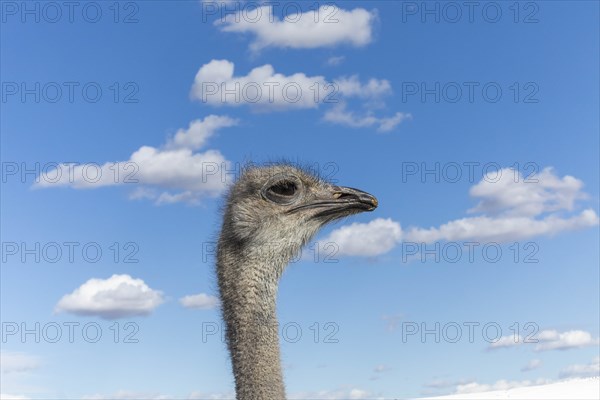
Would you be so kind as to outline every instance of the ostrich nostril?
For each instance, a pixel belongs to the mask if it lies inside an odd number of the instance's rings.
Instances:
[[[347,193],[337,192],[333,194],[333,197],[336,199],[351,198],[355,198],[355,196],[349,193]]]

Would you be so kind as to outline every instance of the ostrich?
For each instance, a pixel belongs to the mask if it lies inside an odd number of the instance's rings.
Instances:
[[[288,263],[324,224],[360,212],[374,210],[378,204],[376,198],[369,194],[353,188],[336,186],[306,171],[287,164],[279,164],[265,167],[250,167],[244,170],[237,182],[232,186],[227,197],[217,251],[217,277],[222,306],[222,315],[226,325],[226,337],[232,363],[237,400],[284,400],[285,392],[281,368],[276,311],[276,298],[279,279]]]

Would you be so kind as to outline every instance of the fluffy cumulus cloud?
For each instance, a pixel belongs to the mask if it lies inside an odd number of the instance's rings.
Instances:
[[[528,342],[525,342],[524,338],[519,335],[509,335],[501,337],[497,340],[489,345],[488,348],[490,350],[505,348],[514,347],[520,345],[524,343],[528,343],[531,339],[528,338]]]
[[[212,136],[220,129],[237,125],[238,121],[229,117],[225,116],[210,115],[201,120],[196,120],[191,122],[187,129],[179,129],[172,138],[169,139],[166,147],[169,149],[177,149],[182,148],[194,150],[203,147],[207,140]]]
[[[203,293],[193,295],[188,295],[183,297],[179,300],[181,305],[187,308],[198,309],[205,309],[203,310],[213,309],[219,306],[219,300],[217,297]]]
[[[294,109],[308,109],[317,108],[322,104],[330,107],[323,116],[323,121],[355,128],[374,128],[382,132],[389,132],[411,115],[399,112],[389,117],[379,117],[374,115],[374,108],[381,108],[384,104],[382,99],[393,92],[389,80],[372,78],[363,82],[355,75],[329,80],[320,75],[310,76],[300,72],[287,75],[276,72],[272,65],[267,64],[254,68],[245,75],[235,75],[235,64],[227,60],[212,60],[198,70],[190,92],[192,98],[213,106],[248,106],[257,111],[282,111]],[[358,99],[366,110],[359,113],[347,109],[349,99]]]
[[[469,240],[505,242],[543,235],[553,235],[563,231],[582,229],[597,225],[599,221],[598,216],[593,209],[586,209],[578,213],[572,213],[575,201],[587,197],[582,191],[582,182],[570,176],[558,177],[551,168],[544,169],[541,173],[526,177],[519,172],[507,167],[485,177],[470,189],[471,196],[480,200],[478,204],[468,212],[482,214],[453,220],[437,227],[425,228],[410,228],[405,235],[408,241],[429,243],[437,241],[465,241]],[[570,215],[564,216],[567,211]]]
[[[539,342],[535,347],[535,351],[560,350],[564,350],[589,346],[598,345],[599,342],[598,338],[593,338],[590,332],[579,330],[574,330],[563,332],[559,332],[556,330],[546,330],[540,332],[538,336]]]
[[[101,165],[93,164],[60,164],[41,173],[34,187],[43,188],[63,186],[79,189],[88,189],[119,185],[135,188],[129,197],[133,199],[144,198],[152,199],[158,204],[180,202],[198,203],[203,197],[212,197],[220,195],[225,188],[226,182],[221,171],[231,170],[231,163],[217,150],[196,151],[206,145],[207,140],[221,129],[237,125],[238,121],[226,116],[209,115],[203,119],[192,121],[186,129],[180,129],[161,147],[143,146],[131,154],[127,161],[108,162]]]
[[[519,172],[509,168],[487,174],[485,178],[470,189],[470,196],[481,200],[470,212],[482,212],[493,215],[518,216],[536,216],[544,213],[564,210],[569,211],[573,210],[575,201],[587,197],[582,190],[584,183],[580,180],[568,175],[561,178],[555,174],[552,168],[547,167],[537,174],[525,176]]]
[[[325,247],[331,243],[336,244],[338,251],[335,255],[346,256],[364,256],[371,257],[383,254],[391,250],[402,238],[402,230],[400,224],[390,219],[385,219],[379,218],[367,223],[354,223],[340,228],[333,231],[325,238],[321,242]]]
[[[249,34],[253,36],[250,46],[251,51],[258,51],[267,47],[303,49],[309,49],[323,47],[331,47],[342,44],[360,47],[367,45],[373,40],[373,26],[377,18],[376,12],[358,8],[346,10],[330,4],[320,6],[319,8],[303,12],[299,10],[280,17],[275,13],[283,7],[276,9],[269,5],[254,8],[242,7],[236,12],[226,15],[214,23],[221,31],[226,32]]]
[[[315,108],[323,100],[320,96],[320,91],[323,91],[327,83],[323,76],[308,76],[303,73],[298,73],[287,75],[276,73],[273,66],[269,64],[254,68],[246,75],[234,76],[234,63],[227,60],[211,60],[210,62],[202,66],[197,73],[191,91],[191,97],[214,106],[226,105],[231,106],[249,105],[259,109],[268,110],[282,110],[298,108]]]
[[[497,341],[489,345],[488,349],[490,350],[528,345],[533,346],[534,351],[565,350],[596,345],[600,343],[599,338],[594,338],[590,332],[579,330],[573,330],[562,332],[555,330],[544,330],[531,337],[526,338],[519,336],[510,335],[502,337]]]
[[[62,297],[55,307],[56,312],[68,312],[79,315],[96,316],[108,319],[148,315],[158,306],[164,302],[163,293],[152,289],[141,279],[135,279],[128,275],[115,275],[107,279],[90,279],[72,292]]]
[[[570,176],[558,177],[551,168],[546,168],[540,174],[524,177],[517,171],[510,169],[503,169],[495,175],[501,191],[496,188],[489,177],[474,185],[470,191],[471,196],[479,199],[478,204],[467,213],[477,212],[483,214],[457,219],[431,228],[413,227],[402,230],[399,223],[389,219],[379,219],[366,223],[356,223],[342,227],[332,232],[322,243],[335,242],[339,247],[339,255],[376,256],[390,251],[401,241],[427,244],[440,241],[506,242],[538,236],[550,236],[561,232],[587,228],[598,225],[599,219],[594,209],[585,209],[579,212],[575,211],[576,201],[588,197],[582,190],[583,182]],[[494,348],[509,347],[514,338],[507,336],[490,347]]]

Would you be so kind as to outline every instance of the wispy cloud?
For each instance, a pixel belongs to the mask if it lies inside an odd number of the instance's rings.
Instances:
[[[542,365],[542,361],[538,359],[531,359],[526,365],[521,368],[521,372],[528,372],[537,369]]]
[[[374,398],[373,394],[363,389],[355,388],[349,387],[351,388],[344,388],[332,390],[325,390],[310,392],[305,392],[293,393],[288,396],[291,400],[316,399],[329,400],[352,400],[369,399]]]
[[[491,343],[488,347],[489,350],[522,346],[524,345],[533,346],[535,352],[554,350],[565,350],[590,346],[599,345],[599,339],[593,337],[591,333],[583,330],[573,330],[562,332],[551,329],[541,331],[537,334],[529,338],[524,338],[520,336],[509,335],[501,337],[498,341]]]
[[[11,394],[7,393],[0,393],[0,399],[5,400],[27,400],[31,399],[31,398],[24,395]]]
[[[82,396],[83,400],[148,400],[164,400],[173,399],[173,396],[148,392],[140,392],[125,390],[121,390],[109,395],[98,394]]]
[[[566,367],[560,371],[559,376],[562,378],[583,377],[600,376],[600,357],[595,357],[590,363],[584,364],[576,364],[570,365]]]
[[[182,306],[187,308],[198,309],[202,309],[207,310],[217,308],[219,305],[219,300],[217,297],[203,293],[201,293],[194,295],[188,295],[183,297],[179,300]]]
[[[382,318],[386,323],[386,330],[390,332],[393,332],[397,330],[399,324],[404,316],[403,314],[394,314],[392,315],[383,315]]]
[[[388,132],[404,121],[413,117],[407,113],[398,112],[391,117],[380,117],[374,116],[372,111],[368,111],[360,115],[352,111],[347,110],[347,106],[345,102],[340,102],[325,113],[323,119],[328,122],[354,128],[358,128],[375,127],[378,132]]]
[[[332,56],[327,59],[326,64],[330,66],[337,66],[343,63],[345,59],[345,56]]]
[[[0,354],[0,372],[3,374],[26,372],[40,368],[41,363],[39,358],[23,352],[16,352],[2,351]]]
[[[475,382],[457,385],[455,394],[463,394],[484,392],[506,390],[530,386],[547,384],[552,382],[552,380],[546,379],[511,381],[502,379],[490,384]]]

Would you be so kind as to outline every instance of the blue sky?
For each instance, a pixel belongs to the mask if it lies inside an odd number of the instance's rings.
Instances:
[[[309,2],[283,3],[264,7],[260,17],[244,2],[215,8],[199,1],[98,3],[60,13],[37,2],[27,3],[34,14],[23,12],[23,3],[2,2],[1,72],[2,244],[2,397],[49,398],[229,398],[234,392],[225,345],[214,335],[202,336],[219,322],[210,246],[218,233],[220,198],[233,176],[221,177],[223,164],[229,171],[249,161],[262,163],[284,159],[311,166],[340,184],[365,189],[380,199],[377,210],[325,228],[282,277],[278,305],[280,324],[289,328],[281,339],[287,392],[290,397],[335,398],[414,397],[520,386],[598,373],[599,299],[598,203],[599,195],[599,8],[596,2],[481,3],[471,14],[459,1],[460,19],[446,3],[428,2],[429,10],[439,9],[439,21],[418,2],[347,2],[321,9]],[[293,103],[278,90],[287,84],[302,91],[300,100]],[[234,102],[235,83],[250,90]],[[272,103],[268,100],[268,82],[278,82]],[[39,344],[33,333],[21,338],[22,327],[35,331],[38,322]],[[229,97],[209,91],[223,86],[234,92]],[[447,340],[457,325],[463,330],[458,341]],[[420,337],[422,328],[439,332],[440,342],[431,334]],[[539,343],[523,343],[530,332]],[[74,326],[73,342],[68,341],[68,326]],[[332,97],[314,96],[317,87]],[[471,261],[466,243],[475,243]],[[264,92],[249,102],[257,86]],[[63,335],[52,343],[56,326]],[[103,337],[91,343],[98,327]],[[100,169],[103,179],[89,178]],[[467,338],[471,323],[475,340]],[[295,343],[294,330],[303,332]]]

